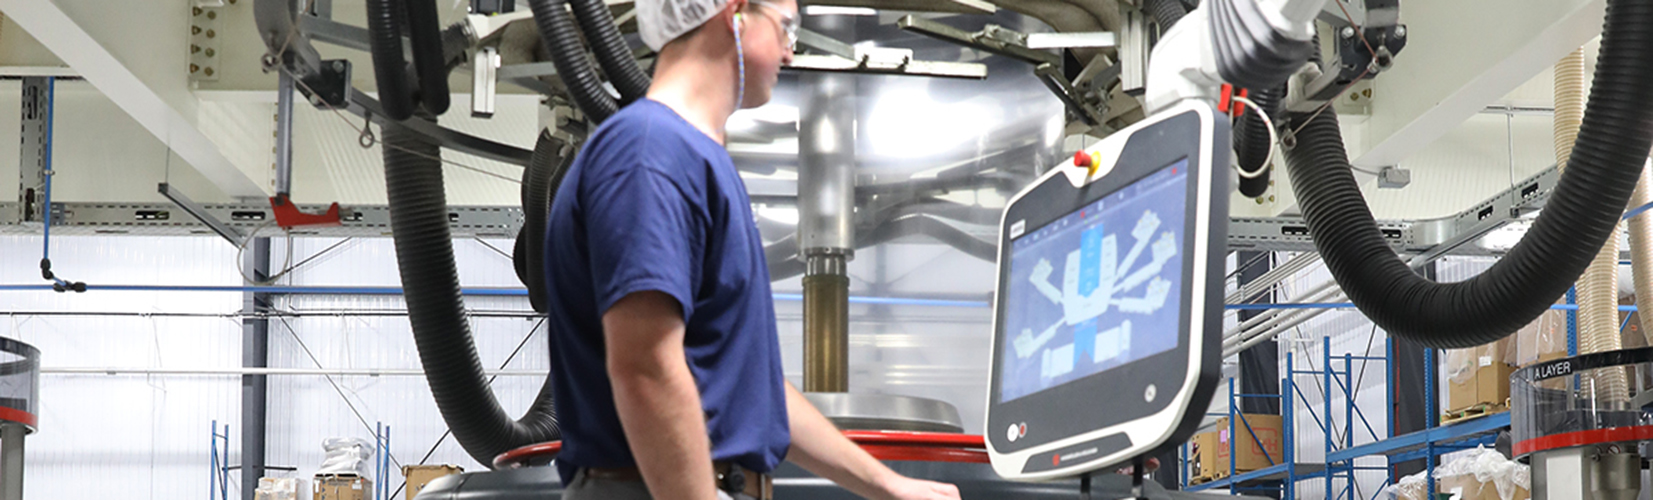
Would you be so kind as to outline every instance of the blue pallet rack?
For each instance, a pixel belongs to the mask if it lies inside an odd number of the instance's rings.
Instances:
[[[1195,485],[1188,484],[1188,445],[1182,446],[1179,480],[1184,490],[1197,491],[1226,488],[1233,494],[1258,491],[1276,491],[1283,500],[1295,500],[1298,482],[1323,478],[1328,498],[1356,500],[1354,485],[1355,472],[1363,470],[1384,470],[1389,474],[1383,486],[1395,483],[1394,464],[1424,458],[1427,471],[1432,472],[1437,457],[1453,451],[1491,444],[1499,431],[1509,428],[1510,417],[1507,412],[1442,426],[1436,425],[1436,350],[1425,350],[1426,376],[1425,393],[1426,409],[1433,418],[1426,419],[1426,430],[1395,436],[1393,427],[1394,387],[1393,344],[1386,346],[1384,356],[1331,355],[1330,337],[1323,337],[1320,369],[1299,370],[1289,356],[1286,361],[1286,376],[1282,377],[1279,395],[1236,393],[1233,378],[1228,380],[1228,412],[1208,415],[1229,417],[1228,435],[1239,440],[1238,426],[1245,425],[1237,403],[1246,398],[1278,399],[1282,402],[1281,456],[1277,465]],[[1381,436],[1371,425],[1365,413],[1355,402],[1355,364],[1374,361],[1383,362],[1386,375],[1385,408],[1388,423]],[[1297,439],[1294,421],[1298,400],[1326,437],[1324,461],[1305,463],[1296,460]],[[1296,376],[1315,376],[1322,381],[1322,399],[1317,406],[1306,401]],[[1387,457],[1387,466],[1356,466],[1356,459],[1377,456]],[[1373,442],[1354,445],[1357,424],[1362,426]],[[1343,429],[1336,429],[1331,423],[1332,411],[1344,411]],[[1333,405],[1333,391],[1343,393],[1344,405]],[[1234,470],[1234,454],[1230,453],[1230,471]],[[1428,492],[1433,495],[1435,487],[1431,478]],[[1335,487],[1334,480],[1343,479],[1342,488]],[[1374,490],[1369,498],[1376,498],[1379,492]]]

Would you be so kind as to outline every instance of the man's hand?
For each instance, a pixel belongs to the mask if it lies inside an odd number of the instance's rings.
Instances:
[[[892,473],[882,486],[887,499],[894,500],[958,500],[960,496],[957,486],[950,484],[914,479]]]
[[[787,459],[815,474],[828,479],[857,495],[880,500],[955,500],[960,498],[956,486],[908,478],[897,474],[847,438],[788,382],[786,386],[788,414],[792,438],[792,445]]]

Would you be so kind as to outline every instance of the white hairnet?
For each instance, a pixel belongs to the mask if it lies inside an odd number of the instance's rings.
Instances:
[[[647,46],[657,52],[668,43],[700,26],[719,12],[727,4],[728,0],[636,0],[635,5],[640,36]]]

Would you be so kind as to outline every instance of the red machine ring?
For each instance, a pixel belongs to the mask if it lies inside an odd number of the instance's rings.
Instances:
[[[967,463],[989,463],[983,438],[979,435],[904,431],[845,431],[844,435],[880,460]],[[561,451],[562,445],[559,440],[525,446],[502,453],[493,460],[494,468],[514,468],[541,461],[548,461]]]

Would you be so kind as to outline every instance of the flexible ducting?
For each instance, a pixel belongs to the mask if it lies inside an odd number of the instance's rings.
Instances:
[[[621,94],[620,106],[624,106],[646,95],[651,82],[650,78],[638,65],[629,47],[620,33],[609,8],[603,0],[568,0],[582,31],[591,44],[593,54],[613,85]]]
[[[558,73],[569,93],[579,108],[593,124],[600,123],[617,111],[618,106],[614,98],[604,87],[592,69],[572,16],[563,0],[530,0],[530,6],[539,32]]]
[[[1233,131],[1232,140],[1236,159],[1240,170],[1246,172],[1255,172],[1261,169],[1271,169],[1272,165],[1265,165],[1272,145],[1268,127],[1258,113],[1267,113],[1271,118],[1279,116],[1281,101],[1286,89],[1283,85],[1272,89],[1260,89],[1249,94],[1249,99],[1262,108],[1253,112],[1246,112],[1238,119]],[[1262,195],[1267,191],[1270,181],[1270,173],[1266,171],[1261,175],[1251,177],[1239,176],[1238,189],[1243,196],[1254,198]]]
[[[366,4],[370,49],[379,97],[385,117],[398,121],[406,119],[412,114],[413,106],[401,36],[403,19],[402,2],[398,0],[367,0]]]
[[[537,140],[529,166],[525,168],[520,196],[524,215],[524,224],[519,233],[513,255],[513,262],[519,278],[527,288],[531,305],[538,312],[547,312],[545,290],[544,257],[545,226],[551,201],[572,161],[573,154],[564,154],[564,143],[552,137],[548,130],[542,130]]]
[[[1178,22],[1187,14],[1187,10],[1180,0],[1145,0],[1143,4],[1144,8],[1160,26],[1160,32],[1163,33],[1167,31]]]
[[[398,124],[387,124],[382,131],[385,173],[393,239],[410,322],[427,381],[443,417],[459,443],[476,461],[489,466],[497,454],[523,445],[559,439],[560,435],[554,414],[551,383],[548,379],[522,419],[512,421],[492,394],[473,343],[461,296],[449,225],[439,148]]]
[[[1467,347],[1497,340],[1522,327],[1547,309],[1580,275],[1615,226],[1631,194],[1653,140],[1653,95],[1644,90],[1653,77],[1653,4],[1623,0],[1610,1],[1593,88],[1567,174],[1562,177],[1538,219],[1523,240],[1491,268],[1473,279],[1455,283],[1437,283],[1418,276],[1387,247],[1352,173],[1334,109],[1291,115],[1296,144],[1288,153],[1288,171],[1313,238],[1330,271],[1357,307],[1390,334],[1431,347]]]
[[[433,115],[440,115],[446,112],[450,104],[450,96],[439,19],[435,0],[404,0],[414,63],[419,85],[419,101],[423,109]]]
[[[1632,273],[1638,311],[1653,311],[1653,215],[1642,214],[1627,220],[1631,257]],[[1630,206],[1639,207],[1653,202],[1653,169],[1644,167],[1643,172],[1636,185]],[[1641,331],[1649,345],[1653,345],[1653,313],[1639,314]]]
[[[1579,309],[1578,314],[1579,354],[1615,351],[1623,347],[1618,328],[1618,228],[1616,224],[1576,284]],[[1586,80],[1583,50],[1576,50],[1559,60],[1554,69],[1554,99],[1555,109],[1553,125],[1554,147],[1558,170],[1565,173],[1584,114]],[[1608,369],[1592,372],[1593,388],[1598,401],[1624,403],[1629,396],[1625,371]]]

